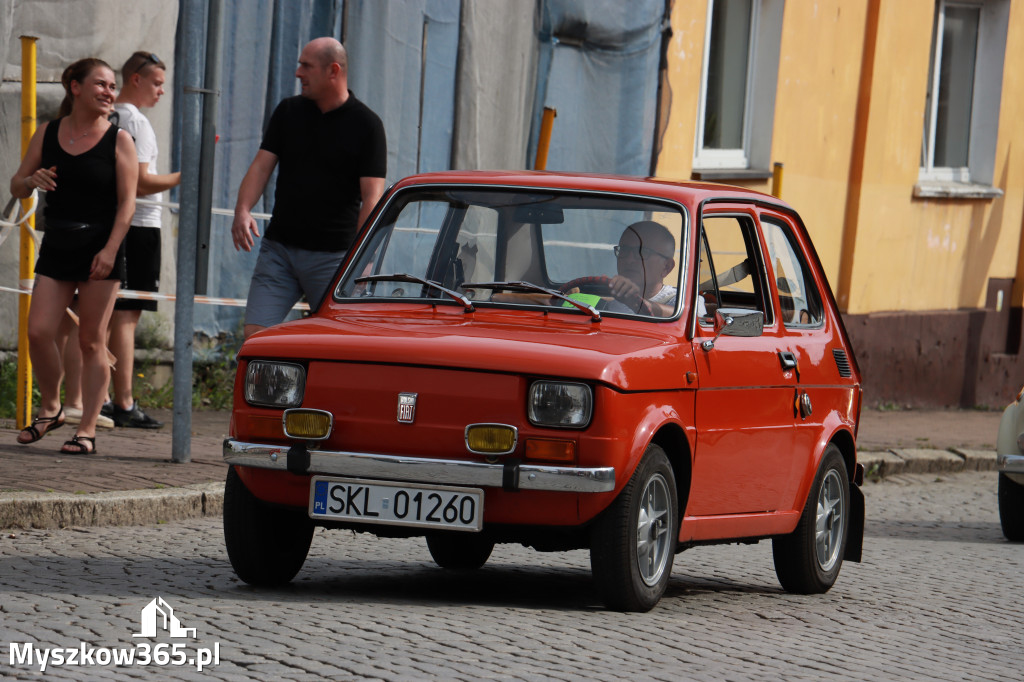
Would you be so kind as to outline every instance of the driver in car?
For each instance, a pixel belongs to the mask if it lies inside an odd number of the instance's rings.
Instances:
[[[609,280],[609,290],[615,301],[603,307],[610,311],[618,311],[620,305],[635,313],[661,317],[667,317],[673,314],[678,293],[676,288],[665,284],[664,280],[675,268],[675,239],[666,227],[654,221],[641,221],[629,225],[620,236],[619,242],[614,248],[618,274]]]

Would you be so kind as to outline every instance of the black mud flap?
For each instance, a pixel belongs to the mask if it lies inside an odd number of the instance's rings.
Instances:
[[[861,562],[865,517],[865,497],[860,487],[856,485],[850,485],[850,517],[847,532],[847,537],[844,560],[855,562]]]

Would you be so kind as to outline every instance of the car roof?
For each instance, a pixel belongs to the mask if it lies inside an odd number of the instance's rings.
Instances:
[[[419,174],[406,177],[394,185],[395,190],[415,185],[458,184],[529,187],[623,193],[664,198],[690,205],[694,205],[707,199],[732,199],[765,203],[793,211],[792,207],[774,196],[746,188],[722,184],[710,183],[685,182],[668,179],[619,175],[539,171],[480,170],[476,171],[445,171]]]

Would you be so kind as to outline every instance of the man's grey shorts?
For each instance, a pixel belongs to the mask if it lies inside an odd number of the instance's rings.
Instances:
[[[246,307],[245,324],[268,327],[282,322],[304,293],[311,306],[316,306],[331,283],[339,265],[346,255],[347,251],[313,251],[287,245],[264,238],[261,243],[259,254],[250,286]]]

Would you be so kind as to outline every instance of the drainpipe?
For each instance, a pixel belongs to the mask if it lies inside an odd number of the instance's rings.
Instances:
[[[865,35],[849,176],[849,184],[843,226],[837,292],[837,302],[841,312],[845,313],[849,310],[853,267],[855,258],[859,212],[864,176],[864,160],[871,103],[871,95],[879,24],[880,0],[869,0],[865,29]]]

